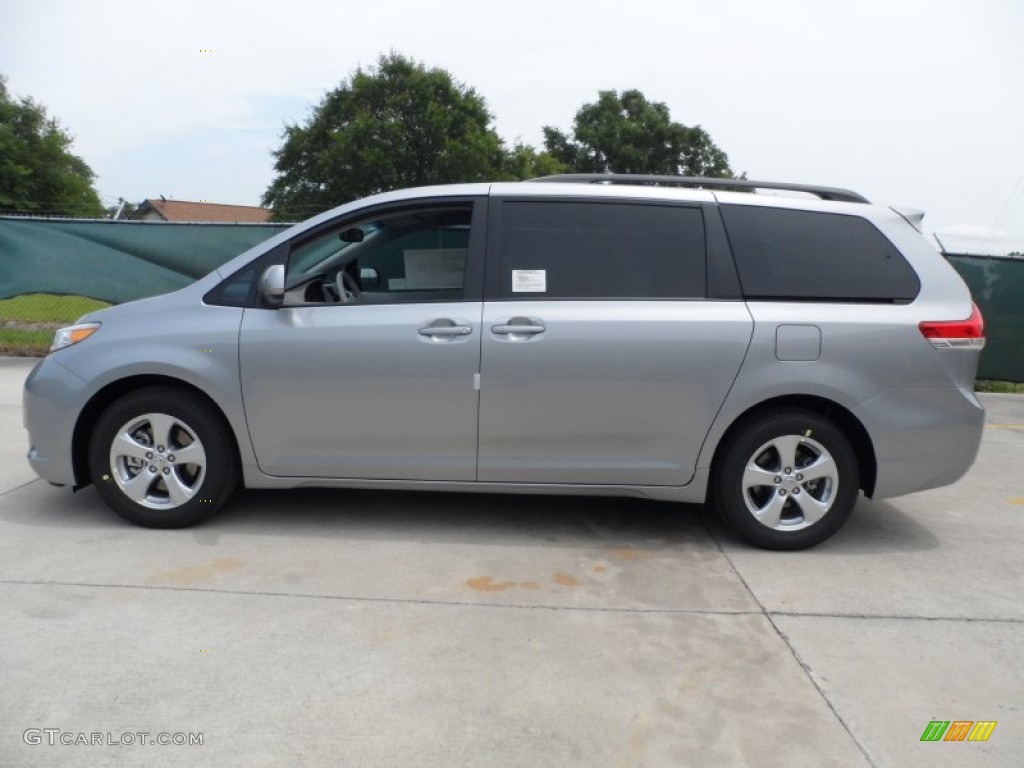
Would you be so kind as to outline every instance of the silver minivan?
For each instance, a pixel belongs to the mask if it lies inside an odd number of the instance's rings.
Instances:
[[[963,281],[917,230],[919,215],[874,205],[846,190],[749,181],[577,174],[525,182],[419,188],[382,194],[342,206],[278,234],[181,291],[96,312],[57,332],[51,353],[36,366],[25,384],[24,409],[31,467],[50,483],[78,488],[91,483],[115,512],[140,525],[171,528],[193,524],[222,507],[239,483],[251,488],[328,487],[633,496],[679,502],[711,503],[741,536],[759,547],[798,550],[836,533],[851,513],[859,495],[890,497],[953,483],[968,470],[978,451],[985,415],[972,387],[984,336],[981,317]]]

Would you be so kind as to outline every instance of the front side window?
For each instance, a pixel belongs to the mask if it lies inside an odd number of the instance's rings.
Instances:
[[[501,287],[499,295],[503,298],[582,299],[681,299],[705,296],[705,241],[702,211],[696,207],[625,203],[546,202],[508,201],[502,206],[500,252]]]
[[[393,211],[363,219],[349,220],[297,244],[290,251],[287,268],[285,305],[356,303],[367,304],[428,301],[457,301],[463,298],[472,211],[469,204]]]

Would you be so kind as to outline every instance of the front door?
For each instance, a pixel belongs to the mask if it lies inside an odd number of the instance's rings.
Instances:
[[[473,379],[479,368],[481,305],[473,259],[478,259],[473,201],[380,211],[319,230],[290,248],[285,305],[276,309],[246,309],[240,335],[240,365],[244,403],[254,449],[260,469],[269,475],[332,478],[470,481],[475,479],[478,396]]]

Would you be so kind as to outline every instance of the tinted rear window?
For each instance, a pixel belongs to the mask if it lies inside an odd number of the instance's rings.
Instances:
[[[703,216],[699,208],[637,204],[554,202],[505,202],[501,214],[501,296],[507,298],[600,299],[696,298],[705,294],[705,246]]]
[[[855,216],[753,206],[723,205],[721,209],[735,257],[744,295],[751,299],[831,300],[890,302],[912,300],[917,296],[920,284],[916,274],[893,244],[865,219]]]

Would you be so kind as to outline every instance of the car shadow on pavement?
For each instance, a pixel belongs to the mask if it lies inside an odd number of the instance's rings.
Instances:
[[[195,533],[200,536],[202,531],[259,535],[337,537],[353,539],[467,542],[493,541],[528,546],[591,546],[613,540],[628,545],[649,545],[658,541],[705,549],[715,547],[699,517],[699,507],[632,498],[553,496],[324,489],[300,489],[285,491],[242,491],[225,509]]]
[[[464,542],[491,541],[531,546],[591,546],[613,541],[623,545],[646,546],[658,543],[697,550],[751,549],[721,524],[714,512],[700,505],[670,503],[634,498],[484,494],[335,489],[296,489],[292,490],[241,490],[215,517],[189,530],[199,543],[212,544],[222,535],[276,536],[290,538],[316,538]],[[49,527],[140,530],[110,512],[91,487],[74,494],[36,482],[0,495],[0,519],[15,524]],[[922,551],[939,547],[939,541],[927,527],[892,503],[861,498],[844,529],[814,550],[818,553],[865,554]]]
[[[917,517],[901,510],[898,499],[895,503],[888,501],[874,501],[861,496],[845,526],[832,537],[813,549],[815,555],[863,555],[919,552],[935,549],[941,545],[940,540]],[[725,551],[748,550],[752,549],[721,522],[716,515],[708,511],[704,516],[710,530]]]
[[[476,494],[308,488],[288,490],[240,490],[219,513],[188,531],[204,544],[222,535],[244,535],[295,538],[477,542],[488,539],[509,543],[543,546],[550,543],[585,546],[612,538],[625,544],[670,540],[709,549],[715,546],[700,518],[700,507],[632,498]],[[12,524],[71,529],[144,531],[110,512],[91,486],[74,493],[36,481],[0,496],[0,521]]]

